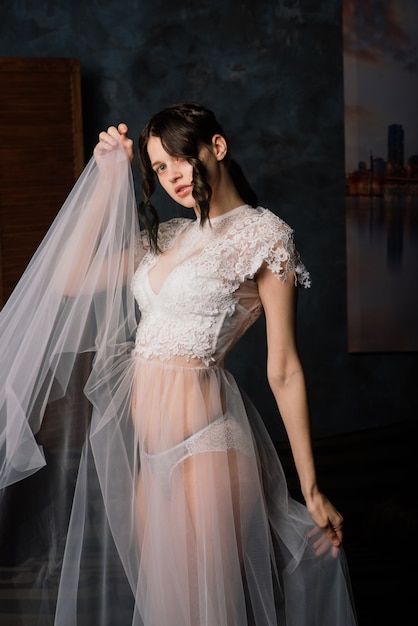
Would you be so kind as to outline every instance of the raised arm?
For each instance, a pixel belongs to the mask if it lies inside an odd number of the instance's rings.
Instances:
[[[268,353],[267,370],[268,380],[276,401],[287,432],[300,482],[301,490],[309,512],[313,520],[326,534],[333,545],[337,547],[341,544],[343,519],[341,515],[318,488],[312,445],[308,404],[304,373],[297,350],[295,331],[297,289],[291,273],[285,282],[280,281],[265,265],[259,274],[258,281],[259,292],[265,312],[266,320]]]
[[[121,232],[117,235],[119,229],[117,215],[112,215],[115,211],[119,212],[134,201],[129,169],[126,158],[131,162],[133,158],[133,141],[127,137],[128,128],[124,123],[117,127],[111,127],[99,134],[99,141],[94,150],[94,157],[86,169],[86,184],[82,189],[79,200],[80,212],[74,223],[62,252],[61,270],[57,275],[57,281],[63,281],[64,294],[72,296],[82,292],[100,291],[107,288],[108,264],[121,263],[127,270],[128,262],[127,247],[117,248],[117,241],[123,246],[123,241],[128,239],[127,234]]]

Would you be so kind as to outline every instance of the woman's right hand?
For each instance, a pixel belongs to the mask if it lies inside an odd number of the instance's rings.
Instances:
[[[99,135],[99,141],[95,147],[93,153],[98,164],[100,163],[101,158],[114,149],[121,143],[125,151],[130,162],[132,162],[134,156],[133,141],[127,136],[128,128],[126,124],[120,123],[117,128],[111,125],[106,131],[102,131]]]

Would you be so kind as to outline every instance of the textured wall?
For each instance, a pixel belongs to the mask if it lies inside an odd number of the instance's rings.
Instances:
[[[258,192],[261,201],[295,227],[299,249],[312,274],[313,288],[299,296],[299,338],[309,386],[315,435],[324,435],[360,429],[417,416],[417,404],[411,392],[418,373],[415,354],[347,355],[346,344],[345,227],[344,204],[343,91],[340,0],[202,0],[198,2],[163,0],[2,0],[0,56],[24,56],[78,57],[81,61],[86,155],[90,155],[98,132],[109,125],[126,120],[135,138],[151,113],[168,104],[185,99],[197,99],[215,110],[229,135],[233,151]],[[237,347],[229,365],[261,410],[274,436],[282,436],[273,402],[264,378],[265,350],[263,328],[261,321]],[[163,217],[174,213],[174,207],[161,198]]]

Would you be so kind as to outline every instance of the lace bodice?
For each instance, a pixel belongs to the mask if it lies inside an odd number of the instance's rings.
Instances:
[[[265,262],[279,280],[285,281],[290,273],[294,273],[295,281],[309,287],[309,275],[301,262],[293,242],[293,232],[288,225],[270,211],[260,207],[255,209],[246,205],[232,210],[201,225],[199,220],[177,218],[161,224],[159,234],[161,255],[151,253],[143,233],[142,238],[144,253],[132,281],[132,289],[141,313],[136,339],[135,352],[145,358],[157,358],[164,361],[177,357],[185,357],[186,361],[197,359],[206,365],[220,361],[249,326],[257,319],[262,309],[255,276]]]

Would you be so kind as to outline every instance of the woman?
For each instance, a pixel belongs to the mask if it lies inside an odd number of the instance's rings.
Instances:
[[[49,373],[40,377],[42,389],[56,385],[65,392],[77,353],[88,351],[96,353],[85,391],[93,408],[88,436],[81,460],[66,544],[55,618],[57,626],[80,623],[191,626],[297,625],[344,626],[355,624],[341,548],[343,518],[318,488],[313,458],[304,378],[295,343],[295,296],[298,283],[308,287],[309,277],[294,247],[291,228],[268,210],[254,207],[257,198],[229,154],[226,136],[211,111],[192,102],[167,108],[154,116],[141,133],[139,144],[140,167],[143,178],[140,213],[145,229],[139,234],[133,215],[132,184],[125,162],[133,160],[133,147],[125,124],[102,133],[94,154],[98,167],[92,182],[88,171],[68,202],[74,231],[68,240],[68,221],[59,239],[59,263],[49,280],[54,315],[47,349],[41,351],[39,370],[47,360]],[[280,462],[259,416],[224,367],[225,355],[264,309],[266,319],[268,350],[268,379],[289,436],[306,508],[289,498]],[[82,560],[92,529],[99,527],[90,511],[91,472],[99,485],[107,525],[98,540],[100,553],[109,541],[118,553],[113,561],[123,568],[134,602],[120,619],[103,610],[93,618],[87,602],[82,600]],[[156,179],[174,200],[190,210],[194,219],[174,219],[161,225],[151,201]],[[23,474],[39,467],[39,459],[28,468],[18,470]],[[141,313],[137,324],[136,305]]]

